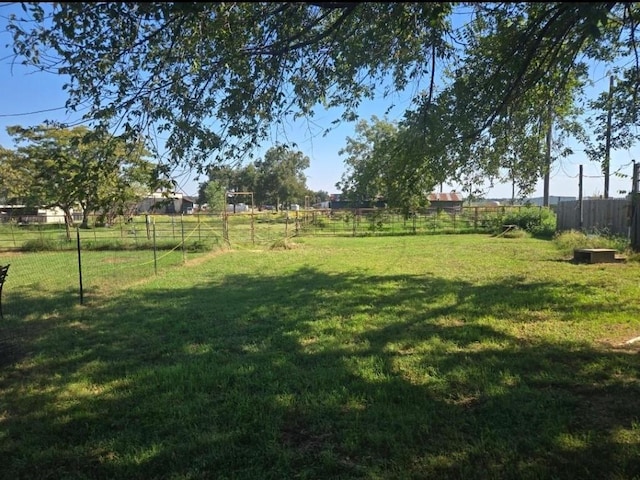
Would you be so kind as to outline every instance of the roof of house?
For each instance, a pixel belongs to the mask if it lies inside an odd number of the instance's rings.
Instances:
[[[464,201],[461,195],[455,192],[449,193],[432,193],[428,195],[428,200],[431,202],[462,202]]]

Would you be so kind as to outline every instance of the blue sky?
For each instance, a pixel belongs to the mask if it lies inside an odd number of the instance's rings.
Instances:
[[[9,6],[0,5],[0,44],[3,52],[0,56],[0,145],[6,148],[12,148],[11,138],[6,134],[6,127],[12,125],[30,126],[39,124],[46,120],[73,122],[80,118],[79,114],[67,113],[64,108],[67,94],[61,89],[65,79],[49,73],[32,72],[19,65],[12,64],[11,48],[4,47],[12,41],[5,29],[6,17],[15,6]],[[346,145],[346,138],[355,136],[355,123],[341,124],[324,137],[322,133],[340,113],[335,111],[329,112],[318,111],[309,122],[299,121],[286,126],[285,132],[273,137],[273,142],[287,140],[296,142],[299,150],[309,157],[311,166],[306,172],[308,187],[314,191],[322,190],[337,194],[335,186],[344,172],[344,158],[337,153]],[[580,145],[571,144],[574,154],[553,164],[551,175],[550,196],[577,196],[579,164],[584,166],[583,194],[587,196],[602,195],[604,191],[604,182],[599,165],[589,162]],[[364,102],[359,111],[360,118],[370,120],[373,115],[390,120],[399,120],[410,105],[410,94],[397,94],[395,98]],[[629,150],[611,152],[611,171],[630,175],[632,170],[631,164],[634,159],[640,160],[637,147]],[[175,175],[181,189],[188,194],[197,194],[198,184],[190,171],[176,170]],[[593,91],[597,93],[608,90],[609,77],[605,67],[594,67],[592,71]],[[617,191],[630,189],[631,180],[611,175],[610,180],[610,197],[620,196]],[[502,184],[488,190],[487,198],[509,198],[511,194],[511,185]],[[533,196],[542,196],[543,184],[541,179]],[[457,185],[445,185],[443,190],[460,189]],[[396,106],[385,116],[385,112],[392,103]],[[265,150],[271,145],[268,141],[264,146]]]

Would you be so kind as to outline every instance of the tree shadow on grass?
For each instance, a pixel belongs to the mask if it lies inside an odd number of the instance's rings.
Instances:
[[[570,319],[585,295],[583,284],[527,283],[520,277],[479,286],[432,276],[372,276],[362,273],[332,275],[304,267],[286,276],[232,275],[187,289],[152,290],[136,289],[87,309],[70,309],[68,314],[44,321],[39,336],[25,339],[28,351],[38,352],[31,361],[5,368],[1,377],[3,438],[0,449],[7,478],[237,478],[518,478],[631,478],[640,471],[638,355],[601,349],[575,341],[545,342],[511,333],[500,322],[525,325],[541,317],[527,312],[554,311],[557,319]],[[590,303],[595,311],[626,307]]]
[[[39,353],[31,349],[37,344],[36,339],[50,328],[53,320],[59,317],[67,317],[73,307],[79,305],[79,297],[77,289],[69,288],[45,297],[35,297],[32,291],[25,287],[19,287],[10,290],[3,300],[3,318],[0,324],[0,368],[18,362],[26,356]]]

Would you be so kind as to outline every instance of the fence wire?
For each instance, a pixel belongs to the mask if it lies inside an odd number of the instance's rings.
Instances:
[[[267,248],[284,239],[297,236],[376,236],[387,235],[488,232],[500,225],[503,217],[519,207],[504,207],[492,208],[473,207],[462,209],[441,209],[410,216],[382,209],[334,210],[306,210],[285,212],[199,213],[188,215],[141,215],[117,219],[109,225],[100,225],[98,217],[91,219],[86,230],[75,225],[67,229],[63,217],[32,216],[27,219],[4,217],[0,227],[0,265],[11,264],[3,295],[3,309],[7,315],[17,315],[23,318],[35,312],[52,311],[61,305],[81,303],[95,295],[107,295],[112,291],[183,265],[190,259],[223,249],[244,246]]]

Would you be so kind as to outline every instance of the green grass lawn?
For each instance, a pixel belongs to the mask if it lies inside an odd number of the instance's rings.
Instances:
[[[479,235],[360,238],[298,238],[294,248],[219,251],[167,266],[159,272],[94,291],[84,306],[68,301],[58,290],[20,288],[19,301],[5,285],[5,341],[0,374],[0,478],[5,479],[497,479],[637,479],[640,474],[640,343],[624,343],[640,334],[640,263],[581,265],[570,262],[551,242],[526,238],[501,238]]]

